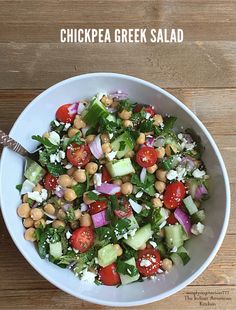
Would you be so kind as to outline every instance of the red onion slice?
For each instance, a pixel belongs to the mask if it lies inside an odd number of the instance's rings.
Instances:
[[[57,197],[62,198],[64,195],[65,190],[62,188],[57,189],[57,187],[55,191],[56,192],[54,192]]]
[[[104,210],[100,212],[92,215],[92,220],[95,228],[101,227],[108,224],[109,223],[106,219],[106,214],[105,210]]]
[[[109,96],[112,96],[110,97],[115,98],[119,100],[123,100],[128,98],[128,94],[120,90],[118,90],[118,91],[110,93]]]
[[[129,199],[129,202],[132,208],[136,213],[140,213],[141,212],[143,208],[142,205],[138,204],[138,203],[131,199]]]
[[[103,153],[101,145],[100,135],[97,135],[93,142],[92,141],[89,145],[89,149],[90,147],[91,152],[96,159],[98,159],[102,157],[103,155]]]
[[[77,113],[77,111],[79,103],[75,102],[77,103],[73,103],[68,109],[70,115],[73,115]]]
[[[154,143],[154,138],[152,137],[147,137],[146,140],[146,145],[149,147],[153,147]]]
[[[115,184],[106,183],[102,183],[100,186],[96,186],[95,188],[98,192],[110,195],[113,195],[119,192],[120,192],[121,188],[119,185]]]
[[[200,200],[205,196],[203,195],[207,195],[208,193],[208,192],[206,188],[203,184],[201,184],[196,188],[195,195],[195,199]]]
[[[140,175],[140,180],[143,184],[144,182],[146,177],[147,169],[146,168],[142,168]]]
[[[188,235],[191,234],[191,224],[189,216],[179,208],[177,208],[174,213],[175,218],[178,220],[178,221],[183,227],[185,231]]]

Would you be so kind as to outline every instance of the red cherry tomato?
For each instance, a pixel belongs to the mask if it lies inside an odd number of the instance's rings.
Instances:
[[[136,160],[138,164],[142,167],[147,168],[153,166],[156,162],[158,158],[157,153],[153,147],[143,146],[145,147],[140,148],[137,153],[136,156]]]
[[[150,106],[144,106],[139,104],[135,106],[134,111],[136,113],[140,112],[142,109],[143,108],[145,109],[143,110],[147,113],[151,114],[151,117],[153,117],[156,113],[154,109],[154,107]]]
[[[165,207],[169,209],[173,209],[178,207],[182,204],[182,200],[185,196],[186,195],[186,191],[184,186],[182,182],[177,181],[167,185],[166,190],[163,196],[163,199]]]
[[[56,119],[64,123],[72,123],[74,121],[76,113],[74,113],[70,112],[69,108],[73,105],[71,104],[65,104],[58,108],[58,109],[56,113]]]
[[[82,167],[84,166],[90,161],[91,157],[91,153],[89,148],[87,144],[78,145],[74,143],[70,145],[69,145],[66,152],[67,158],[70,163],[74,166],[78,167]]]
[[[148,248],[150,249],[146,249],[138,251],[138,258],[136,262],[136,265],[140,273],[141,274],[146,277],[149,276],[151,276],[157,273],[158,269],[160,266],[160,255],[159,251],[155,250],[156,249]]]
[[[116,271],[116,264],[114,263],[111,264],[105,267],[101,267],[99,270],[99,277],[102,283],[106,285],[112,286],[114,285],[118,285],[120,282],[120,277],[118,273]]]
[[[47,190],[55,190],[56,186],[58,185],[57,181],[57,177],[54,176],[49,173],[47,174],[46,175],[44,179],[44,185]]]
[[[82,253],[88,251],[91,247],[94,241],[94,234],[93,230],[89,227],[80,227],[74,231],[70,239],[70,244],[71,242],[72,247],[78,250]]]
[[[104,166],[102,169],[102,182],[110,182],[111,181],[111,177],[108,171]]]
[[[133,214],[132,209],[127,201],[126,201],[122,204],[121,205],[123,206],[124,210],[116,210],[114,211],[115,215],[119,218],[127,218],[131,216]]]
[[[92,215],[104,210],[108,207],[108,202],[106,201],[96,201],[92,203],[89,206],[89,213]]]
[[[177,223],[178,222],[173,213],[170,213],[169,217],[167,219],[167,223],[171,225],[173,225]]]

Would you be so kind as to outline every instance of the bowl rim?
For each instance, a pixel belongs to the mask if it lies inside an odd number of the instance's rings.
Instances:
[[[209,132],[203,124],[194,113],[177,98],[162,88],[150,82],[129,75],[109,72],[98,72],[94,73],[90,73],[78,75],[61,81],[48,88],[32,100],[21,113],[18,117],[10,131],[9,136],[14,130],[18,119],[26,113],[30,106],[34,104],[36,100],[44,96],[53,90],[73,81],[88,78],[105,77],[109,78],[114,77],[133,81],[134,82],[151,88],[169,98],[189,115],[193,120],[202,130],[213,148],[216,155],[219,161],[220,167],[223,173],[224,184],[226,191],[226,206],[225,215],[221,231],[218,239],[211,253],[204,263],[191,275],[184,281],[172,289],[160,294],[156,296],[137,301],[121,302],[102,301],[92,297],[83,296],[78,290],[78,294],[75,293],[62,284],[49,277],[37,267],[37,264],[28,257],[17,241],[8,224],[6,208],[1,208],[4,221],[10,235],[18,249],[24,257],[37,272],[56,287],[73,296],[89,302],[101,305],[117,307],[127,307],[143,305],[161,300],[170,296],[184,288],[197,278],[209,265],[212,261],[217,253],[224,239],[228,225],[230,213],[230,188],[228,174],[223,159],[217,146],[214,140]],[[1,156],[0,167],[0,181],[2,178],[3,163],[6,155],[6,148],[4,148]],[[2,205],[2,199],[1,186],[0,189],[0,205]]]

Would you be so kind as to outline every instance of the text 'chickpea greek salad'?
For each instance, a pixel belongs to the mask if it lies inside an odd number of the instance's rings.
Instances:
[[[25,229],[25,239],[34,242],[41,258],[46,259],[62,268],[69,268],[78,278],[92,283],[117,286],[143,280],[145,278],[154,279],[160,273],[169,272],[174,264],[187,264],[190,259],[190,255],[185,247],[185,242],[194,236],[201,234],[204,229],[205,212],[201,203],[208,198],[208,176],[201,158],[203,148],[199,137],[190,129],[178,130],[174,127],[176,118],[172,116],[161,116],[152,106],[133,103],[124,92],[117,92],[109,94],[98,94],[89,101],[82,101],[71,104],[63,104],[56,112],[56,119],[51,122],[49,131],[42,136],[36,135],[31,138],[40,142],[39,163],[28,159],[24,174],[24,183],[17,186],[23,202],[17,209],[18,216],[22,218]]]

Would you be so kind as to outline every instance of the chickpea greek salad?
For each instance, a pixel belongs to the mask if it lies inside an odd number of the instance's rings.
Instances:
[[[201,156],[203,149],[200,139],[191,129],[179,130],[175,128],[176,117],[158,114],[152,106],[132,102],[125,93],[119,91],[111,94],[98,94],[89,101],[82,101],[60,106],[56,113],[55,119],[51,122],[49,131],[40,136],[35,134],[32,138],[40,143],[38,162],[28,159],[24,173],[24,182],[16,186],[21,195],[22,203],[17,209],[17,213],[22,219],[25,229],[24,239],[34,242],[41,258],[46,259],[62,268],[69,268],[80,279],[100,285],[122,285],[148,278],[153,279],[160,273],[169,272],[174,264],[187,264],[191,257],[185,247],[185,242],[194,236],[202,233],[204,229],[205,212],[201,203],[208,198],[208,176]]]

